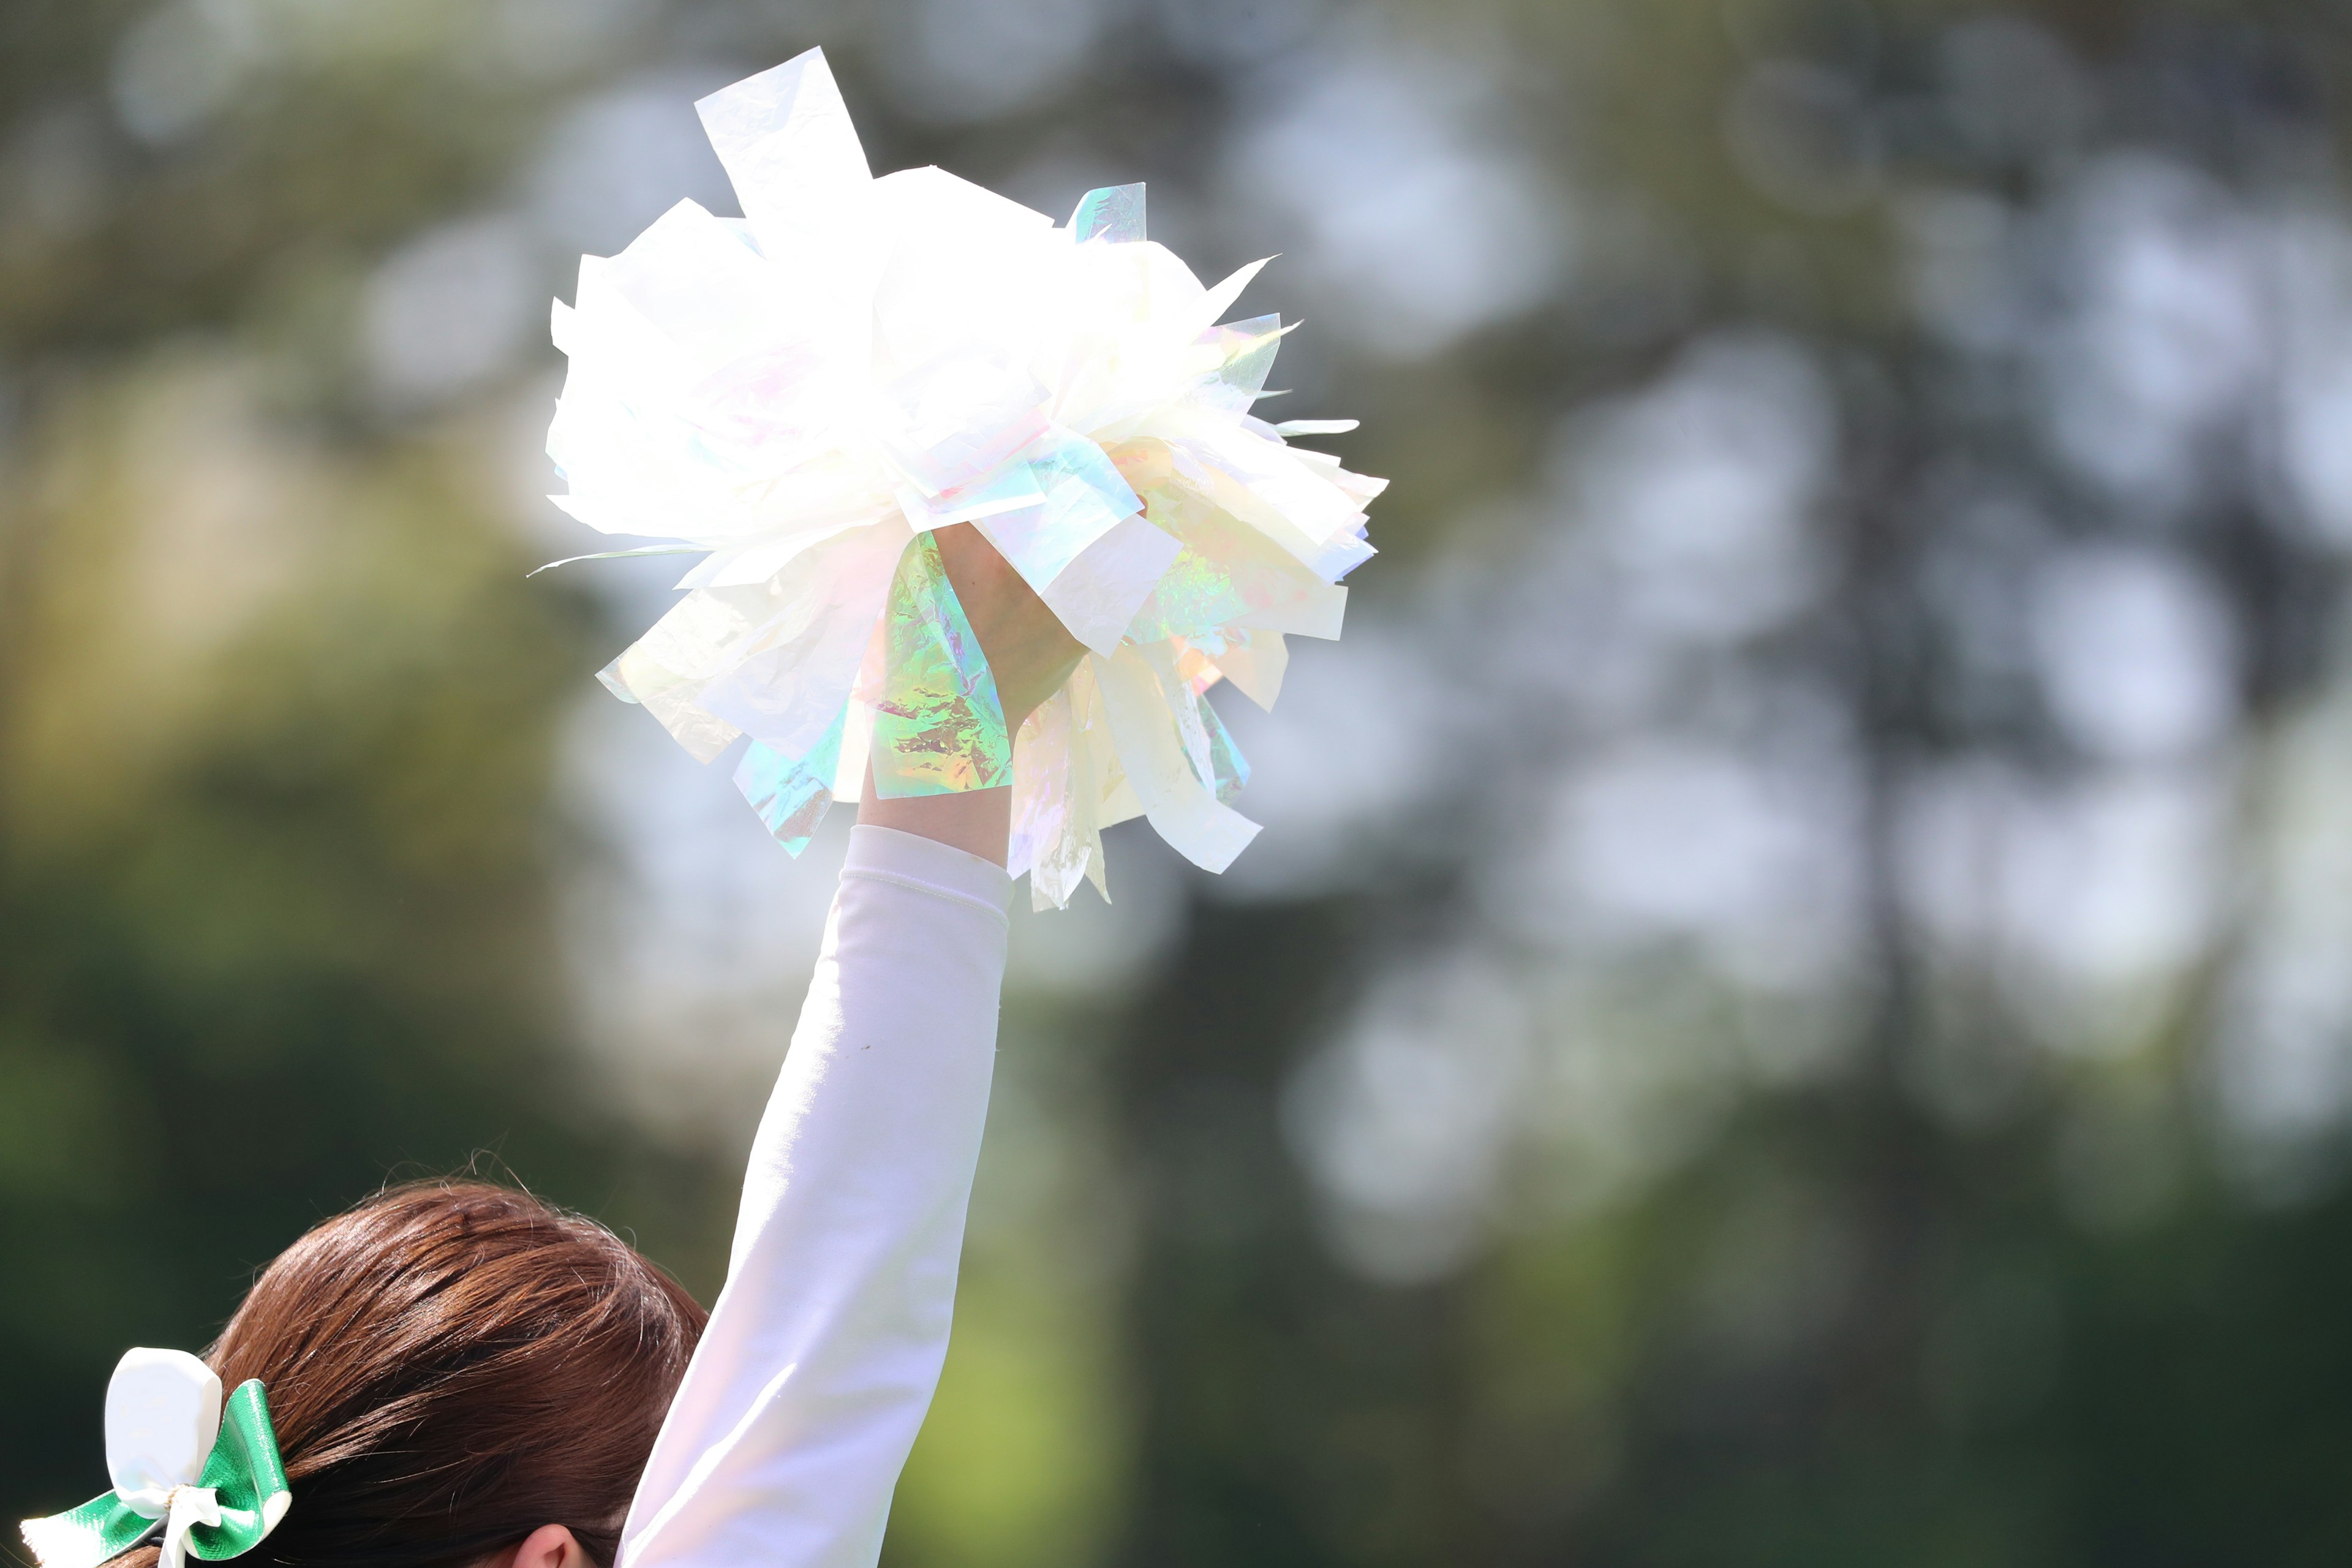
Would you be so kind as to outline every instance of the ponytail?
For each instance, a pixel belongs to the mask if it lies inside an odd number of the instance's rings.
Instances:
[[[596,1563],[611,1568],[628,1501],[706,1317],[679,1285],[602,1226],[522,1193],[467,1181],[417,1184],[390,1190],[306,1234],[264,1271],[205,1359],[227,1386],[257,1377],[266,1384],[294,1503],[284,1521],[238,1568],[464,1568],[551,1523],[567,1526]],[[109,1568],[154,1568],[152,1546],[119,1556]]]

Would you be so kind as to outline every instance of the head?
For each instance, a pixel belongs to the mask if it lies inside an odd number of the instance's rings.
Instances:
[[[527,1563],[610,1568],[627,1504],[706,1316],[678,1284],[602,1226],[520,1192],[469,1181],[425,1183],[389,1190],[306,1234],[263,1272],[205,1359],[227,1387],[258,1377],[265,1384],[294,1502],[284,1521],[239,1568],[465,1568],[521,1557]],[[151,1547],[117,1559],[119,1568],[149,1568]]]

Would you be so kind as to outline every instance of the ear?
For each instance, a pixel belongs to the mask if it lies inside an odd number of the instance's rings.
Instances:
[[[540,1527],[516,1547],[492,1560],[498,1568],[589,1568],[588,1555],[566,1526],[551,1524]]]

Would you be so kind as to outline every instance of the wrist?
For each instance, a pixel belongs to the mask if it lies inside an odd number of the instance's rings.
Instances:
[[[885,827],[929,838],[1001,867],[1007,864],[1012,790],[1009,785],[952,794],[883,798],[876,793],[870,768],[856,818],[861,824]]]

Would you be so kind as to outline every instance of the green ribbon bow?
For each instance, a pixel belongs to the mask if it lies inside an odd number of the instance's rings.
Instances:
[[[23,1522],[20,1531],[42,1568],[93,1568],[161,1533],[163,1568],[180,1568],[184,1555],[210,1563],[238,1557],[259,1544],[282,1519],[292,1500],[262,1384],[249,1379],[221,1402],[218,1432],[199,1472],[181,1485],[142,1485],[127,1494],[112,1489],[68,1512]],[[110,1399],[110,1449],[113,1447],[113,1401]]]

